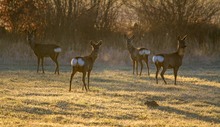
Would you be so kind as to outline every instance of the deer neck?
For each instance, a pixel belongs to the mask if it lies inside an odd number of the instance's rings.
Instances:
[[[94,49],[96,50],[93,50],[89,56],[91,57],[93,62],[95,61],[98,55],[98,50]]]
[[[183,48],[178,48],[177,50],[177,54],[181,57],[183,57],[185,53],[185,49]]]
[[[29,42],[30,47],[34,50],[35,49],[35,45],[36,45],[34,42],[30,41]]]
[[[133,53],[135,51],[135,47],[133,45],[129,44],[127,44],[127,48],[130,53]]]

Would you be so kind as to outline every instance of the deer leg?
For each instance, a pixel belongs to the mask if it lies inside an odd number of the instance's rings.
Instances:
[[[57,60],[57,56],[59,55],[54,56],[56,57],[51,57],[51,58],[56,64],[55,75],[56,73],[57,71],[59,76],[59,65]]]
[[[158,74],[161,67],[155,63],[157,69],[155,79],[156,77],[156,82],[158,85]]]
[[[179,68],[174,68],[174,72],[175,84],[176,85],[177,73]]]
[[[139,61],[141,65],[140,75],[141,77],[143,66],[143,64],[141,60]]]
[[[38,61],[37,72],[38,74],[40,62],[40,58],[38,56]]]
[[[138,61],[136,61],[136,73],[138,76]]]
[[[133,63],[133,74],[134,76],[135,66],[135,61],[133,60],[132,59]]]
[[[90,90],[89,85],[90,80],[90,76],[91,70],[89,70],[88,73],[88,86],[87,84],[88,90]]]
[[[148,72],[148,76],[150,76],[149,70],[148,57],[147,55],[145,59],[146,60],[144,60],[147,66]]]
[[[85,84],[85,82],[86,72],[83,72],[83,79],[82,77],[83,84],[87,92],[86,82]]]
[[[73,76],[74,76],[76,72],[74,67],[73,66],[72,73],[70,78],[70,82],[69,93],[71,91],[71,87]]]
[[[58,75],[59,75],[59,65],[57,59],[56,61],[55,64],[56,62],[56,66],[55,75],[57,71]]]
[[[167,84],[166,80],[165,82],[164,74],[167,68],[165,67],[163,67],[163,69],[161,73],[161,76],[165,84]]]
[[[43,66],[44,58],[42,56],[41,60],[42,70],[44,74],[44,67]]]
[[[56,69],[58,73],[59,76],[59,64],[57,58],[58,60],[58,57],[59,53],[57,53],[55,60],[56,58],[56,67],[57,65]]]

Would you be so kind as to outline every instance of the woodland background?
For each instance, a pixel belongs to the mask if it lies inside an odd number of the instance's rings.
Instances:
[[[0,0],[0,62],[3,64],[29,64],[31,63],[36,64],[36,58],[26,39],[26,31],[37,30],[37,35],[36,42],[41,43],[53,43],[62,46],[62,52],[60,58],[61,63],[67,65],[72,57],[79,55],[87,55],[91,50],[89,43],[90,40],[103,40],[104,43],[98,61],[113,65],[118,64],[130,64],[128,51],[126,49],[126,44],[123,35],[126,34],[130,35],[134,34],[136,38],[133,44],[137,47],[146,47],[152,51],[152,54],[163,52],[170,52],[175,51],[177,42],[177,36],[188,34],[187,43],[187,50],[185,62],[199,61],[204,62],[210,62],[219,61],[220,57],[220,1],[216,0]]]

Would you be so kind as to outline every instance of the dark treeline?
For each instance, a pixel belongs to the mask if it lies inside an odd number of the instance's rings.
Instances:
[[[187,34],[190,48],[201,50],[206,54],[216,54],[220,49],[220,31],[219,26],[220,2],[217,0],[0,0],[0,33],[1,39],[3,38],[13,40],[11,43],[16,42],[20,40],[24,41],[26,32],[32,30],[37,30],[37,39],[43,41],[50,41],[53,43],[58,43],[66,49],[81,50],[88,44],[89,40],[103,40],[106,47],[110,46],[125,49],[125,45],[122,34],[127,33],[135,34],[136,38],[135,45],[140,46],[148,46],[154,53],[158,51],[168,50],[176,46],[176,39],[178,35],[183,35]],[[190,53],[194,53],[195,50],[190,50]]]
[[[165,47],[170,48],[170,45],[176,46],[176,43],[170,43],[172,44],[166,43],[176,41],[176,36],[187,34],[188,36],[188,40],[191,46],[204,51],[204,53],[214,53],[212,52],[220,49],[215,46],[219,45],[220,37],[219,21],[220,3],[218,0],[132,0],[130,1],[125,1],[127,6],[134,9],[137,14],[138,19],[140,26],[136,30],[139,36],[145,38],[142,40],[154,40],[148,43],[154,43],[154,48]],[[145,37],[142,35],[146,35]]]
[[[12,34],[17,34],[15,35],[24,34],[28,30],[37,30],[38,37],[49,40],[53,40],[65,45],[70,45],[77,46],[78,43],[82,44],[88,40],[94,39],[98,39],[110,34],[114,34],[116,27],[116,20],[118,16],[118,10],[122,4],[115,0],[23,0],[15,0],[11,1],[7,0],[3,0],[0,4],[1,8],[0,13],[1,24],[2,28],[8,30]]]

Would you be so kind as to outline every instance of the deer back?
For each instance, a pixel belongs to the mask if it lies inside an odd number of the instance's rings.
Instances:
[[[53,55],[59,52],[61,52],[61,48],[57,45],[53,44],[35,44],[35,48],[33,49],[36,55],[44,57],[54,56]]]

